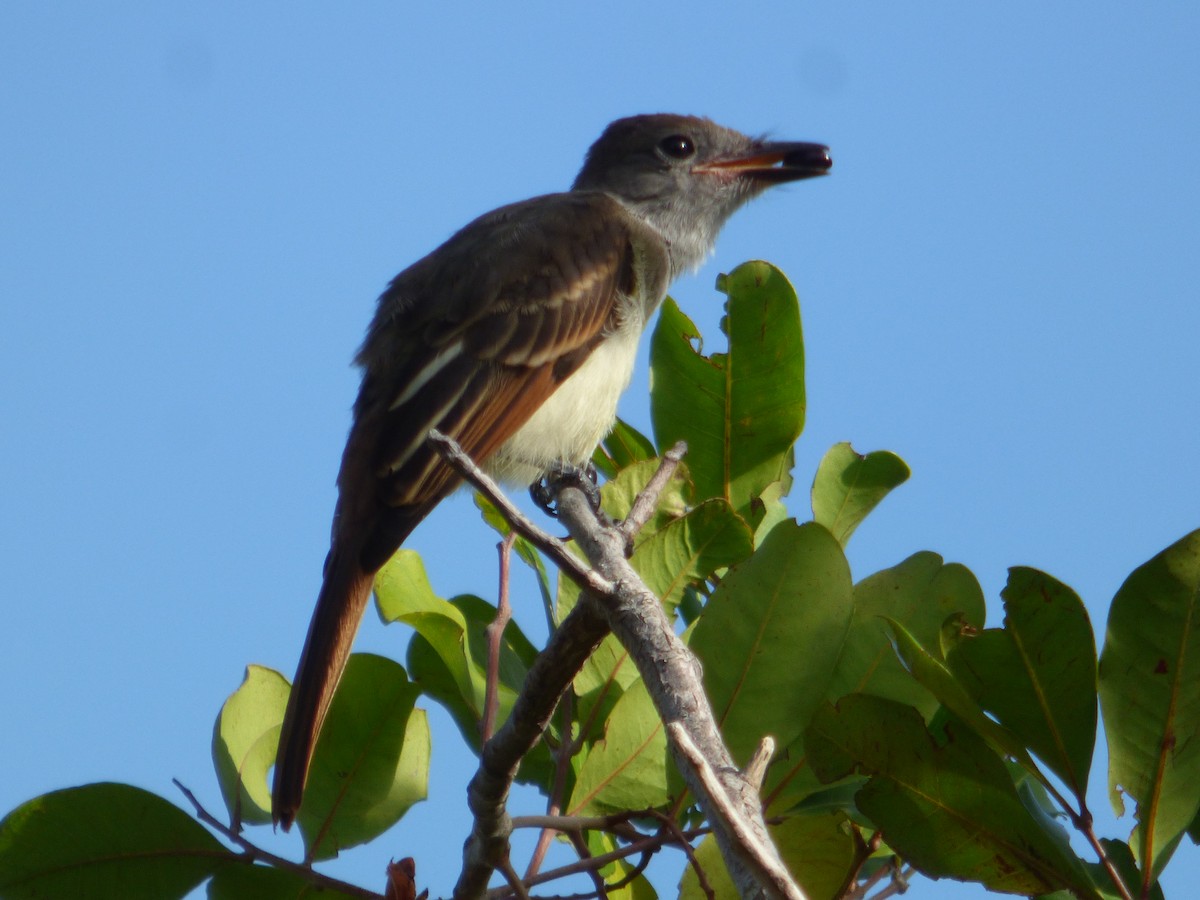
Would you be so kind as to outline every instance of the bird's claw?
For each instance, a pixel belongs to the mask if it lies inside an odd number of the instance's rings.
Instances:
[[[530,495],[534,503],[547,514],[554,518],[558,516],[554,498],[558,489],[565,486],[576,487],[584,493],[594,512],[607,521],[601,510],[601,496],[598,481],[599,476],[595,465],[590,461],[583,467],[562,461],[557,461],[551,465],[544,476],[529,486]]]

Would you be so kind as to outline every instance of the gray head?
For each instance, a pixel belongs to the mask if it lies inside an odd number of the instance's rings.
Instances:
[[[828,148],[820,144],[769,141],[744,135],[703,118],[670,114],[632,116],[612,122],[590,149],[572,190],[595,190],[609,193],[658,230],[670,244],[673,274],[698,266],[711,251],[721,226],[742,204],[772,185],[827,173],[832,165]]]

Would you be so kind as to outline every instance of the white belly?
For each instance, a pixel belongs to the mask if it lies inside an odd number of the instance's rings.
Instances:
[[[526,486],[540,478],[551,463],[561,460],[581,466],[589,460],[595,447],[607,435],[615,420],[618,401],[631,379],[644,322],[641,317],[631,315],[622,328],[600,344],[579,369],[558,388],[522,428],[515,433],[483,466],[495,479]]]

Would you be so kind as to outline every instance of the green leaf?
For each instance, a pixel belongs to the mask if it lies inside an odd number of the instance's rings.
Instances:
[[[413,708],[420,689],[408,680],[403,667],[391,660],[370,654],[352,654],[317,743],[298,821],[311,859],[326,859],[337,855],[342,849],[369,841],[393,825],[413,804],[427,797],[430,738],[425,712]]]
[[[962,638],[947,658],[950,669],[978,702],[1024,742],[1066,784],[1084,807],[1097,723],[1096,688],[1096,652],[1092,628],[1082,601],[1070,588],[1050,576],[1031,568],[1010,568],[1008,583],[1002,594],[1006,611],[1005,627]]]
[[[789,812],[804,814],[813,814],[823,812],[841,812],[850,817],[855,817],[863,827],[874,827],[858,813],[855,797],[867,780],[864,776],[852,776],[825,788],[819,787],[820,782],[809,768],[805,768],[813,784],[800,802],[793,805]]]
[[[849,443],[838,443],[830,449],[820,463],[814,480],[811,495],[814,520],[828,528],[844,547],[850,536],[867,515],[877,506],[890,491],[907,480],[911,474],[909,468],[900,457],[888,451],[874,451],[864,456],[855,452]]]
[[[831,700],[848,693],[861,692],[889,698],[918,708],[928,720],[937,708],[937,701],[901,664],[889,640],[885,617],[903,624],[922,646],[936,646],[943,623],[951,616],[960,613],[966,623],[980,629],[986,616],[982,590],[971,571],[959,564],[943,564],[943,558],[931,552],[919,552],[893,567],[870,576],[854,586],[854,614],[828,694]]]
[[[663,806],[669,799],[667,788],[668,754],[665,732],[643,683],[639,680],[621,695],[605,722],[603,739],[592,744],[584,756],[576,759],[578,764],[576,782],[567,807],[568,815],[587,815]]]
[[[938,701],[998,751],[1013,758],[1032,774],[1041,774],[1021,741],[1006,728],[987,717],[977,702],[943,662],[935,657],[924,647],[898,622],[888,620],[893,632],[896,651],[912,675],[936,697]]]
[[[296,872],[270,866],[246,864],[226,867],[211,879],[207,887],[207,900],[287,900],[351,900],[362,897],[360,893],[350,894],[327,887],[317,888],[312,882]]]
[[[481,717],[483,697],[464,696],[460,689],[460,677],[455,676],[434,647],[422,634],[416,633],[410,641],[406,659],[410,679],[420,686],[423,693],[438,702],[450,713],[467,745],[478,755],[481,748]],[[448,603],[465,621],[464,641],[446,652],[457,667],[470,666],[477,670],[478,678],[482,679],[486,668],[487,640],[486,629],[496,617],[495,607],[478,597],[463,594]],[[516,696],[537,653],[537,649],[526,639],[513,620],[505,628],[500,650],[497,726],[507,719]],[[553,774],[554,765],[544,744],[540,744],[522,759],[518,780],[524,783],[549,784]]]
[[[243,683],[225,702],[214,726],[212,748],[214,763],[225,804],[232,820],[247,823],[263,824],[271,821],[271,799],[267,776],[269,769],[274,765],[280,730],[290,688],[286,678],[276,671],[252,664],[247,667]]]
[[[381,616],[388,622],[404,622],[419,633],[411,641],[409,659],[415,679],[459,718],[467,713],[473,722],[459,721],[466,734],[477,733],[486,691],[487,663],[486,627],[495,619],[495,608],[478,598],[460,597],[451,603],[437,597],[429,585],[420,557],[413,551],[399,550],[376,576],[375,589]],[[535,651],[513,620],[505,628],[501,646],[498,724],[506,719]],[[424,641],[442,666],[430,666],[429,655],[418,650]],[[450,697],[445,689],[447,680],[454,685],[459,698]]]
[[[756,521],[754,541],[754,546],[759,546],[774,527],[791,518],[784,500],[791,486],[791,477],[767,485],[756,500],[751,518]]]
[[[478,754],[480,747],[480,712],[462,696],[454,676],[430,643],[419,634],[415,634],[410,641],[405,661],[410,679],[419,686],[423,694],[437,702],[450,714],[467,744]]]
[[[1101,838],[1100,842],[1107,856],[1117,870],[1118,875],[1133,894],[1137,895],[1143,880],[1142,876],[1130,847],[1123,841]],[[1106,869],[1099,863],[1089,863],[1087,867],[1106,900],[1122,900],[1122,895],[1113,883]],[[1156,880],[1145,895],[1146,900],[1164,900],[1164,893]]]
[[[610,432],[592,457],[597,467],[607,478],[611,478],[620,470],[636,462],[657,458],[658,453],[651,440],[626,422],[618,418]]]
[[[936,744],[916,710],[887,699],[854,693],[818,711],[805,736],[811,764],[822,780],[835,781],[857,770],[872,777],[857,795],[859,808],[885,833],[891,846],[927,876],[977,881],[993,891],[1035,895],[1061,889],[1078,891],[1080,897],[1093,898],[1097,896],[1079,860],[1063,848],[1056,836],[1047,834],[1022,803],[1002,760],[970,731],[951,721],[945,745]]]
[[[821,813],[791,817],[778,824],[769,826],[769,832],[787,868],[810,900],[830,900],[841,895],[850,875],[855,856],[854,841],[845,816],[838,814]],[[718,900],[739,900],[714,838],[709,834],[695,851]],[[679,900],[704,900],[705,895],[701,889],[694,869],[690,865],[685,871],[680,883]]]
[[[184,897],[207,877],[227,865],[234,865],[234,855],[181,809],[158,796],[132,786],[113,783],[97,783],[53,792],[33,799],[9,813],[0,824],[0,895],[7,900],[78,897],[99,900],[164,900]]]
[[[718,288],[728,295],[722,329],[729,339],[728,352],[702,356],[692,344],[699,336],[695,327],[670,299],[666,301],[651,342],[651,414],[660,449],[682,440],[688,441],[690,465],[699,500],[717,497],[724,498],[749,521],[752,502],[770,484],[783,479],[791,465],[791,448],[803,428],[805,410],[803,341],[796,293],[783,274],[765,262],[748,262],[718,280]]]
[[[769,830],[782,858],[791,873],[811,900],[839,897],[847,884],[855,858],[855,844],[848,820],[843,814],[835,812],[791,816]]]
[[[459,693],[477,718],[482,710],[485,691],[486,668],[470,656],[467,640],[467,621],[461,611],[435,594],[429,582],[419,555],[415,551],[400,549],[376,575],[375,592],[378,609],[384,622],[402,622],[410,626],[429,643],[453,679]]]
[[[799,526],[792,520],[775,527],[752,557],[728,571],[693,630],[690,646],[703,663],[705,687],[730,751],[738,762],[746,762],[764,734],[773,735],[781,747],[800,735],[814,709],[825,695],[849,622],[852,609],[850,570],[839,545],[823,527],[811,523]]]
[[[753,550],[753,538],[748,525],[722,500],[711,500],[700,504],[685,515],[670,522],[638,544],[630,562],[651,590],[668,606],[678,605],[687,586],[705,579],[718,569],[729,567],[748,557]]]
[[[615,520],[622,520],[628,515],[637,497],[641,493],[660,466],[660,461],[656,458],[633,463],[624,468],[602,488],[602,507],[605,513]],[[670,522],[685,514],[692,505],[691,486],[688,481],[686,466],[680,466],[661,492],[656,510],[639,533],[637,540],[644,540]]]
[[[1109,793],[1115,811],[1123,813],[1122,791],[1135,800],[1138,826],[1130,842],[1139,861],[1156,878],[1200,806],[1200,531],[1194,531],[1134,571],[1119,590],[1110,608],[1105,644],[1100,663],[1100,697],[1109,745]]]
[[[1129,846],[1121,841],[1101,838],[1100,842],[1122,881],[1130,893],[1123,893],[1114,883],[1109,873],[1101,863],[1085,863],[1085,867],[1104,900],[1125,900],[1127,896],[1142,897],[1139,893],[1142,877]],[[1036,900],[1076,900],[1075,895],[1064,890],[1041,896]],[[1164,894],[1157,881],[1144,896],[1144,900],[1164,900]]]

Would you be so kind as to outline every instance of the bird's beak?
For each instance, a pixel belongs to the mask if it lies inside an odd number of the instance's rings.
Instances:
[[[820,144],[799,142],[765,142],[758,144],[748,152],[737,156],[705,162],[694,167],[693,171],[731,177],[742,177],[765,184],[785,183],[828,173],[832,165],[829,147]]]

